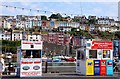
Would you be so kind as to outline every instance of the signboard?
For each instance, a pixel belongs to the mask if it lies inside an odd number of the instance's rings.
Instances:
[[[86,60],[86,75],[94,75],[94,61],[92,60]]]
[[[113,61],[112,60],[108,60],[106,61],[107,65],[107,73],[106,71],[107,75],[113,75]]]
[[[100,60],[100,75],[106,75],[106,60]]]
[[[92,41],[92,43],[91,48],[94,49],[108,49],[112,50],[113,48],[113,43],[111,42],[106,42],[96,41]]]
[[[94,75],[100,75],[100,60],[94,60]]]
[[[20,73],[20,77],[37,77],[42,76],[42,60],[39,58],[33,58],[35,59],[31,58],[24,58],[26,59],[22,59],[21,62]]]
[[[21,44],[21,49],[24,50],[22,49],[30,50],[28,49],[32,50],[39,49],[37,50],[42,49],[42,41],[22,41]]]

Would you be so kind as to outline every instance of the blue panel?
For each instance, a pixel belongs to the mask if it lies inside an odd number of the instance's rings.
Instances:
[[[100,75],[100,60],[94,60],[94,75]]]
[[[106,62],[107,66],[106,64],[107,70],[107,75],[113,75],[113,61],[111,60],[107,60],[107,64]]]
[[[54,22],[52,20],[50,23],[50,26],[54,26]]]

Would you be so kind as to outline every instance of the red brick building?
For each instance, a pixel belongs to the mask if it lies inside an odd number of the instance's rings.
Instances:
[[[55,44],[60,45],[69,45],[70,43],[70,35],[62,33],[63,32],[59,32],[55,33],[52,32],[48,34],[43,34],[42,37],[42,41],[45,41],[46,42]]]

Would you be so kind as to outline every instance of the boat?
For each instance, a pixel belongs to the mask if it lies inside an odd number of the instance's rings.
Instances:
[[[61,58],[58,57],[60,56],[53,56],[52,58],[52,62],[61,62]]]

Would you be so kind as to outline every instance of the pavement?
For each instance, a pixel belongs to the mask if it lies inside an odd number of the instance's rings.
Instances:
[[[20,78],[16,76],[13,75],[11,76],[4,75],[2,78],[3,79],[120,79],[120,73],[116,73],[112,76],[84,76],[79,74],[73,73],[45,73],[40,77],[26,77]]]

